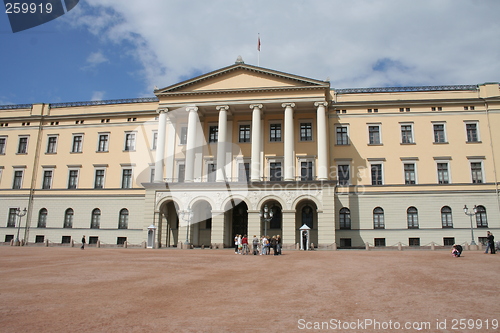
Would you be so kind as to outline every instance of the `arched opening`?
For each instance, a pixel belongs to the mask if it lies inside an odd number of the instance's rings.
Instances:
[[[318,219],[317,206],[314,201],[310,200],[303,200],[298,203],[296,207],[295,220],[296,221],[295,226],[296,231],[295,234],[295,242],[300,244],[301,238],[301,234],[299,229],[305,224],[310,228],[309,235],[309,243],[318,244]]]
[[[231,212],[232,221],[231,222],[231,230],[232,240],[236,234],[243,235],[248,234],[248,207],[246,203],[242,201],[233,208]]]
[[[282,235],[282,224],[283,219],[282,212],[282,206],[278,201],[274,200],[267,200],[261,207],[261,211],[265,210],[267,205],[267,207],[269,214],[272,212],[272,217],[269,216],[267,220],[261,217],[261,227],[260,229],[261,235],[272,236]]]
[[[190,224],[190,243],[195,246],[203,246],[201,245],[209,246],[211,243],[212,215],[212,206],[206,201],[202,200],[197,202],[192,206],[193,213],[193,217]]]
[[[170,200],[162,204],[159,211],[160,217],[159,215],[160,220],[158,226],[157,234],[158,234],[160,246],[165,247],[176,247],[179,240],[179,219],[177,213],[177,206],[174,201]]]

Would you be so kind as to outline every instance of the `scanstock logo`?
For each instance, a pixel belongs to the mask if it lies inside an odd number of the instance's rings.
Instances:
[[[13,33],[18,32],[32,28],[53,20],[65,14],[75,7],[79,2],[79,0],[4,0],[5,8],[5,12],[8,16]]]

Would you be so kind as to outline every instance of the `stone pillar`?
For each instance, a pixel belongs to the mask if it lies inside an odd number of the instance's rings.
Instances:
[[[252,116],[252,134],[251,141],[252,145],[251,150],[251,181],[261,181],[260,172],[261,168],[260,161],[260,157],[262,148],[261,121],[261,110],[263,106],[262,104],[254,104],[249,107],[253,109]]]
[[[176,136],[175,119],[171,113],[167,113],[167,136],[166,145],[165,172],[166,170],[165,177],[167,182],[173,182],[174,176],[175,158],[174,160],[175,154],[175,140]],[[156,171],[155,174],[156,176]]]
[[[214,249],[217,246],[221,250],[224,246],[224,215],[225,217],[224,211],[218,211],[212,210],[212,220],[211,239],[211,243]]]
[[[248,234],[249,244],[251,244],[254,235],[256,235],[260,240],[261,232],[261,219],[259,214],[260,210],[248,210]]]
[[[317,102],[313,104],[317,107],[317,164],[317,180],[328,180],[328,157],[327,144],[328,140],[327,133],[327,125],[326,110],[327,102]]]
[[[198,116],[197,114],[198,108],[195,106],[186,107],[186,111],[189,113],[188,118],[187,141],[186,148],[185,171],[185,182],[193,182],[194,178],[194,166],[195,156],[196,134]]]
[[[225,175],[226,159],[227,135],[227,113],[230,106],[218,106],[215,108],[219,111],[218,130],[217,158],[216,182],[224,182],[226,179]]]
[[[294,136],[294,128],[293,111],[294,103],[283,103],[281,106],[285,108],[284,115],[284,181],[293,181],[295,178],[295,171]]]
[[[158,134],[156,151],[155,170],[154,182],[163,182],[164,176],[164,167],[165,151],[166,127],[167,115],[168,109],[164,108],[162,109],[158,109],[157,112],[159,115]]]
[[[295,210],[282,210],[282,237],[282,245],[284,249],[293,249],[295,245],[296,238],[295,215],[296,215]]]

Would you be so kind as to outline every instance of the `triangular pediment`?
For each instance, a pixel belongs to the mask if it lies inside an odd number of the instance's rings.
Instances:
[[[258,90],[293,89],[302,88],[329,88],[329,82],[321,81],[285,73],[245,64],[236,64],[231,66],[196,77],[165,88],[156,90],[155,95],[164,95],[180,93],[195,93],[233,91]]]

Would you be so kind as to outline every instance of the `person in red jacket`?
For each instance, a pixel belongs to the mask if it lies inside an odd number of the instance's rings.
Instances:
[[[248,244],[248,238],[246,234],[245,234],[242,239],[241,241],[242,245],[242,254],[244,255],[248,255],[249,251]]]

